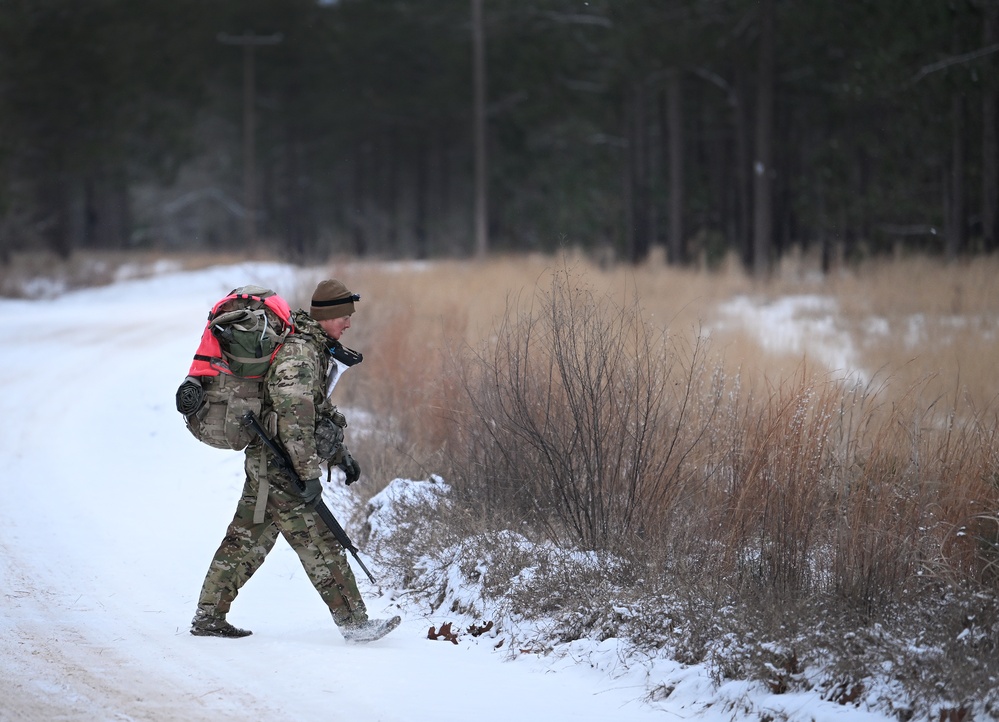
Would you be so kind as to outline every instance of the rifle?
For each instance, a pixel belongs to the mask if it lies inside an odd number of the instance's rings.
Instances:
[[[243,424],[249,426],[261,439],[266,446],[274,455],[276,464],[284,474],[293,481],[299,491],[305,491],[305,485],[293,467],[284,449],[268,436],[253,413],[249,411],[241,417]],[[343,528],[326,505],[321,496],[315,502],[314,508],[318,515],[330,530],[343,548],[350,552],[372,583],[377,582],[358,555],[358,549],[353,544]]]

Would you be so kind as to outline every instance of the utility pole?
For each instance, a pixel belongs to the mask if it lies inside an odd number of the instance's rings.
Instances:
[[[474,214],[476,255],[481,258],[485,257],[489,248],[488,227],[488,183],[486,117],[486,83],[485,38],[483,23],[482,0],[471,0],[472,49],[473,53],[473,92],[475,201]]]
[[[244,97],[243,142],[244,210],[244,233],[246,246],[250,248],[254,245],[256,234],[255,150],[255,78],[254,49],[259,46],[273,45],[281,42],[284,37],[280,34],[264,36],[255,35],[247,31],[241,36],[233,36],[221,32],[217,37],[218,41],[224,44],[242,46],[244,63],[243,93]]]

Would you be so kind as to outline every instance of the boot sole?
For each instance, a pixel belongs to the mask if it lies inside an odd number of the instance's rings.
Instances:
[[[248,631],[236,634],[219,631],[197,630],[192,629],[190,633],[195,636],[206,636],[226,638],[240,638],[249,636],[253,633]]]
[[[345,638],[348,643],[359,644],[372,642],[382,638],[387,635],[399,626],[401,622],[401,616],[396,616],[386,622],[382,627],[377,630],[377,633],[373,633],[363,637],[357,638]]]

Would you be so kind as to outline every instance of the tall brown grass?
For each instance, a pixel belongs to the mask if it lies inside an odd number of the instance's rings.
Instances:
[[[363,294],[350,339],[367,359],[338,393],[348,406],[372,412],[371,433],[350,440],[368,473],[364,493],[373,493],[395,476],[441,474],[453,486],[452,505],[415,509],[392,557],[402,579],[415,583],[434,610],[447,603],[451,574],[460,574],[513,616],[555,616],[557,638],[628,636],[640,646],[669,647],[678,660],[707,663],[720,678],[760,677],[777,692],[791,689],[806,663],[829,669],[819,686],[829,698],[854,704],[887,668],[923,718],[958,702],[971,708],[995,693],[999,576],[999,423],[994,366],[999,333],[999,258],[945,265],[917,258],[844,269],[827,278],[798,271],[761,284],[730,268],[714,274],[650,264],[637,268],[600,268],[581,258],[511,257],[491,260],[418,264],[342,263],[328,269]],[[850,335],[859,369],[828,369],[817,355],[769,349],[757,331],[718,322],[718,304],[739,295],[763,305],[790,294],[834,298],[835,326]],[[425,558],[434,558],[450,572],[420,579]],[[593,555],[555,555],[558,549],[591,551],[601,564],[583,563]],[[884,709],[907,708],[893,686]],[[460,614],[466,602],[453,596],[450,611]],[[511,542],[514,537],[534,539],[534,548]]]
[[[580,258],[512,257],[488,261],[395,264],[343,263],[329,269],[363,294],[351,339],[367,356],[342,393],[344,404],[365,409],[377,420],[359,444],[378,486],[396,475],[449,473],[481,515],[497,525],[528,521],[541,535],[587,548],[640,549],[651,555],[701,539],[697,547],[716,551],[698,564],[747,587],[788,598],[827,593],[869,612],[893,603],[919,583],[986,583],[996,578],[997,432],[994,373],[999,295],[986,280],[999,269],[995,258],[945,266],[920,259],[873,265],[830,278],[758,284],[733,271],[712,274],[660,266],[603,270]],[[738,293],[769,300],[788,293],[818,293],[838,300],[841,323],[852,331],[871,380],[861,387],[822,367],[820,359],[772,355],[739,329],[713,330],[716,304]],[[917,346],[904,333],[916,316],[924,329]]]

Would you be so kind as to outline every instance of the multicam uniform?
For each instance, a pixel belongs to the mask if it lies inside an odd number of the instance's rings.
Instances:
[[[241,588],[259,567],[281,534],[296,552],[310,580],[329,608],[337,626],[352,625],[367,621],[367,612],[345,552],[328,528],[294,490],[292,483],[284,477],[261,442],[257,440],[246,449],[246,481],[232,521],[207,573],[199,599],[198,608],[213,616],[224,616]],[[316,448],[316,421],[323,416],[330,416],[334,410],[327,399],[327,386],[331,365],[329,340],[318,323],[303,310],[295,311],[296,333],[290,336],[277,354],[266,378],[264,425],[286,450],[299,477],[304,480],[320,478],[320,461]]]

